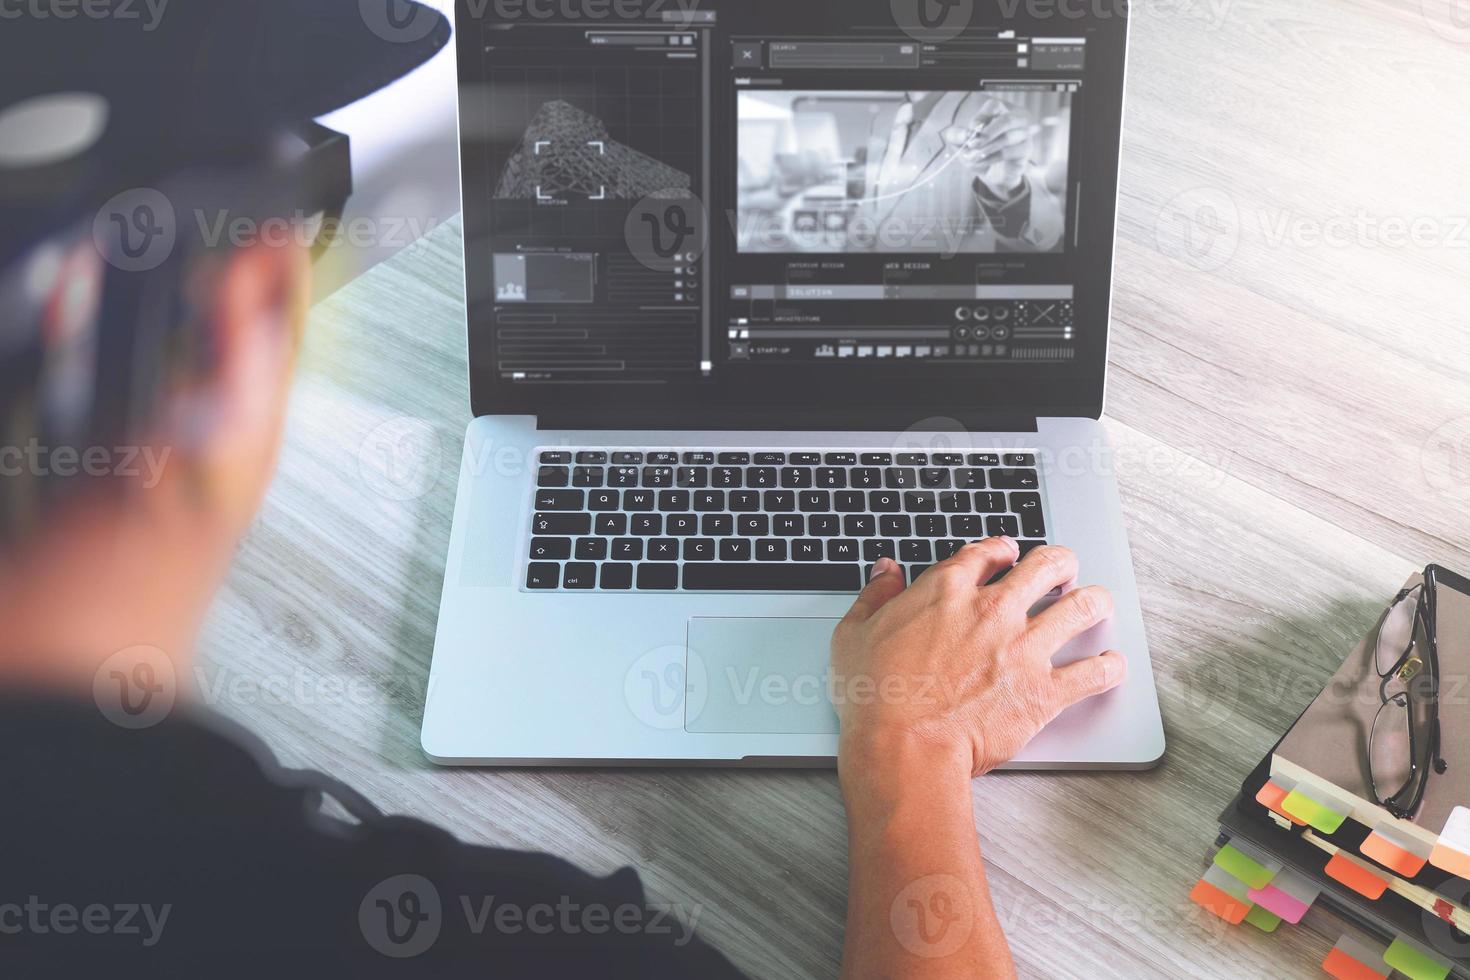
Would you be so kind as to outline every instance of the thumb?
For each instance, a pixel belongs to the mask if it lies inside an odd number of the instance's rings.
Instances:
[[[875,564],[870,582],[858,597],[847,617],[847,621],[859,623],[864,622],[873,616],[888,602],[905,590],[905,578],[902,568],[894,560],[884,557]]]
[[[1059,707],[1063,709],[1111,690],[1123,682],[1127,672],[1126,658],[1118,651],[1108,651],[1098,656],[1087,658],[1053,671],[1054,683],[1059,696]]]

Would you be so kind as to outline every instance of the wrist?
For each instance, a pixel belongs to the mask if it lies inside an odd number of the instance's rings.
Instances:
[[[969,785],[975,772],[976,746],[968,740],[926,735],[907,729],[844,726],[840,740],[838,770],[842,791],[848,806],[867,801],[891,802],[913,794],[940,795],[951,792],[963,792],[968,799]]]

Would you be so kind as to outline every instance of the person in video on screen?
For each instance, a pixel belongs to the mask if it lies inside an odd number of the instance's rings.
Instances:
[[[323,773],[284,769],[251,733],[187,703],[199,626],[271,481],[310,293],[310,248],[297,236],[213,245],[185,275],[128,267],[100,244],[92,219],[113,188],[192,150],[190,120],[170,98],[197,95],[199,33],[224,16],[232,29],[211,34],[215,62],[276,24],[298,25],[299,4],[309,4],[319,37],[350,33],[360,6],[348,0],[262,0],[256,4],[192,6],[150,33],[99,30],[86,50],[56,22],[20,21],[0,32],[0,67],[25,83],[0,87],[0,304],[0,568],[0,768],[7,782],[1,816],[0,961],[13,976],[252,976],[285,969],[291,976],[716,977],[740,975],[695,929],[718,928],[720,895],[700,896],[703,918],[651,902],[631,868],[599,879],[553,856],[465,845],[432,824],[383,814],[362,795]],[[998,538],[971,545],[906,588],[896,565],[882,563],[833,639],[835,674],[936,682],[939,698],[843,702],[839,774],[850,824],[851,893],[843,972],[850,977],[1008,976],[1013,968],[988,897],[971,808],[971,780],[1007,760],[1061,709],[1120,683],[1124,661],[1114,653],[1055,671],[1049,655],[1110,612],[1104,591],[1077,589],[1032,619],[1033,602],[1076,577],[1076,561],[1062,548],[1037,549],[997,585],[983,585],[1017,559],[1015,543]],[[98,158],[67,160],[61,138],[89,117],[48,94],[106,89],[144,63],[164,81],[141,106],[113,107],[130,128]],[[390,74],[381,61],[400,48],[366,47],[368,86],[345,84],[338,96],[357,98]],[[517,912],[517,929],[474,904],[488,898]],[[153,226],[157,211],[132,210],[134,231]],[[229,82],[254,99],[264,86]],[[93,74],[83,83],[68,73],[74,64]]]

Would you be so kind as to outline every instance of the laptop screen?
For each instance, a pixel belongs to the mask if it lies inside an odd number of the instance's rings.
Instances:
[[[458,20],[471,361],[477,412],[543,411],[552,406],[692,404],[738,406],[881,404],[1086,414],[1100,408],[1109,306],[1126,22],[1124,3],[1069,6],[1058,0],[831,0],[461,0]]]

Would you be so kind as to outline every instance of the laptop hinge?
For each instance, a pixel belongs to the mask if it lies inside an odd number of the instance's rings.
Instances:
[[[1033,433],[1038,430],[1037,417],[956,410],[875,407],[822,410],[683,409],[641,408],[555,411],[538,414],[538,430],[545,431],[583,430],[588,431],[736,431],[933,432],[1012,432]]]

